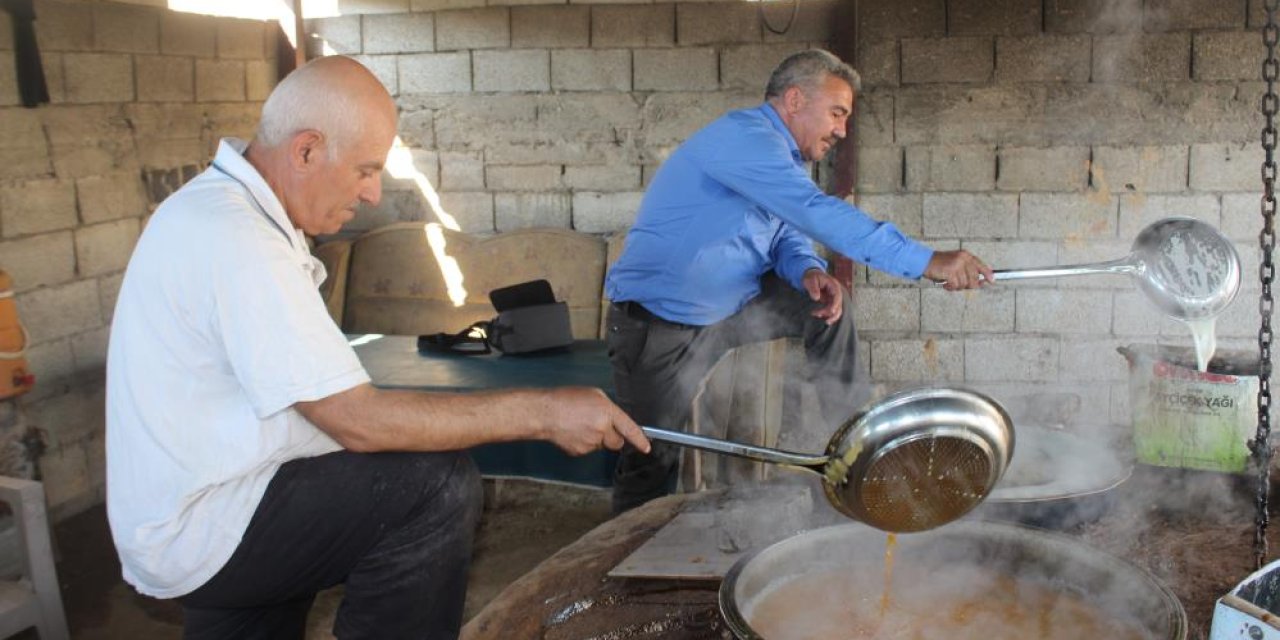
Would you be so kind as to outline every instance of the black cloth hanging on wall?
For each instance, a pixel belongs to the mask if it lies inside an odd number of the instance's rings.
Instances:
[[[43,103],[48,103],[50,99],[34,29],[35,14],[33,0],[0,0],[0,9],[9,13],[11,17],[15,54],[16,75],[22,106],[31,108]]]

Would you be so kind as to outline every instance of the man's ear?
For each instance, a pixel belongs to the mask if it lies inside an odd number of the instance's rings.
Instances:
[[[290,164],[295,170],[308,171],[315,167],[320,159],[320,154],[325,153],[325,138],[321,132],[314,130],[305,130],[294,135],[290,142],[289,153]]]
[[[808,100],[802,89],[797,86],[791,86],[784,91],[783,98],[783,105],[788,112],[793,114],[799,111],[804,107]]]

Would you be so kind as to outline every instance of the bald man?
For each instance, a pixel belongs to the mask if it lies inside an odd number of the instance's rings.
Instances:
[[[107,502],[109,519],[126,580],[144,594],[183,602],[185,638],[304,638],[306,615],[318,590],[345,583],[345,594],[333,630],[338,638],[456,638],[460,625],[472,533],[481,507],[478,475],[465,449],[485,442],[544,439],[575,455],[628,443],[646,450],[649,445],[635,424],[597,389],[517,390],[477,394],[432,394],[376,389],[316,292],[325,270],[309,253],[305,236],[338,231],[361,203],[376,204],[380,197],[380,175],[397,127],[396,106],[384,88],[363,66],[343,56],[313,60],[284,79],[268,98],[253,142],[223,139],[211,167],[159,205],[136,246],[121,288],[111,332],[107,371]]]

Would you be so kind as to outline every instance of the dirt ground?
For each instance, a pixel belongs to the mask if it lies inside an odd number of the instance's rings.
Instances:
[[[1065,507],[1046,516],[1038,514],[1022,523],[1064,533],[1149,571],[1176,595],[1187,614],[1190,640],[1208,639],[1216,602],[1256,570],[1254,546],[1257,485],[1256,476],[1233,475],[1138,465],[1129,479],[1112,491],[1093,497],[1060,503]],[[1271,471],[1269,525],[1266,530],[1267,550],[1264,564],[1280,558],[1280,473]]]
[[[1209,636],[1215,602],[1255,571],[1254,538],[1256,479],[1249,477],[1178,471],[1141,467],[1128,482],[1120,487],[1104,518],[1068,529],[1068,533],[1078,533],[1084,541],[1149,570],[1175,593],[1188,615],[1190,639],[1203,639]],[[1280,556],[1279,484],[1272,483],[1269,523],[1266,535],[1269,550],[1266,563]]]
[[[469,619],[503,589],[544,559],[611,517],[610,495],[607,491],[526,481],[497,481],[487,484],[486,508],[475,543],[472,566],[463,619]]]
[[[606,490],[519,480],[486,480],[486,506],[476,538],[466,600],[464,618],[470,618],[502,589],[543,560],[610,517],[609,495]],[[181,638],[182,611],[177,602],[151,599],[137,594],[120,579],[120,569],[110,538],[104,510],[100,505],[54,526],[55,545],[58,550],[58,569],[71,636],[78,640],[161,640]],[[320,593],[312,610],[308,626],[307,640],[330,640],[330,628],[343,591],[339,588]],[[35,640],[37,636],[33,630],[16,637],[20,640]]]

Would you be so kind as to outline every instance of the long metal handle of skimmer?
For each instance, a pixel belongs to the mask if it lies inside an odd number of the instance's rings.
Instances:
[[[642,430],[648,438],[707,451],[725,454],[758,461],[806,467],[822,467],[828,460],[828,456],[796,453],[744,444],[735,442],[647,426],[641,426]]]
[[[1140,273],[1142,265],[1132,256],[1105,262],[1049,267],[1012,270],[995,270],[995,281],[1071,276],[1108,273],[1114,274],[1135,275]]]

